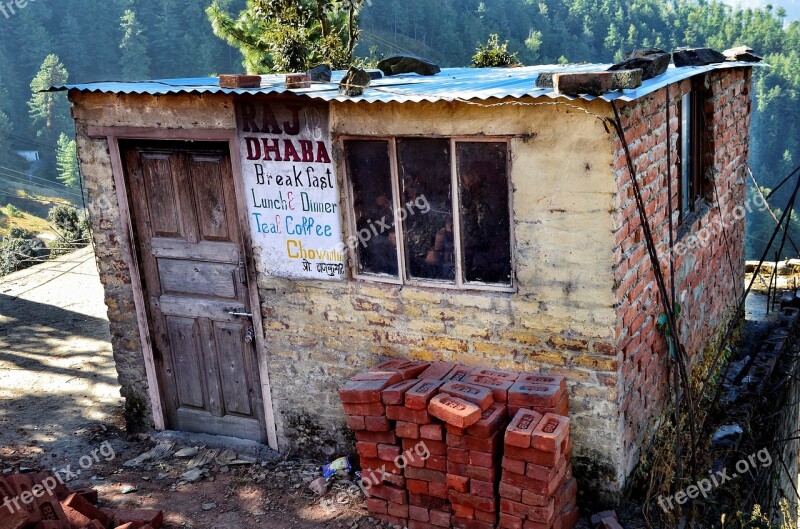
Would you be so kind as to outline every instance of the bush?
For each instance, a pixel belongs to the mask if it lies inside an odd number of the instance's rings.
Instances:
[[[67,205],[59,205],[52,208],[48,214],[48,219],[54,226],[59,235],[57,239],[51,244],[51,251],[52,255],[60,255],[88,245],[91,235],[88,217],[83,213],[78,211],[75,207]]]
[[[10,217],[22,218],[23,216],[23,212],[18,208],[12,204],[9,203],[6,207],[6,211]]]
[[[49,252],[44,242],[37,238],[32,233],[20,228],[16,227],[11,229],[9,234],[0,244],[0,276],[6,275],[12,272],[18,271],[33,265],[47,257]]]
[[[477,68],[500,67],[519,66],[520,64],[517,53],[512,53],[507,50],[508,40],[501,44],[499,44],[499,34],[492,34],[486,44],[479,45],[475,54],[472,59],[472,67]]]

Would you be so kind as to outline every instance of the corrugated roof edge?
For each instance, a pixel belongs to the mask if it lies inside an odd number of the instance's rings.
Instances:
[[[545,72],[573,72],[606,70],[610,64],[545,65],[515,68],[447,68],[435,76],[423,76],[409,74],[387,77],[374,81],[362,96],[350,97],[338,95],[338,82],[345,72],[336,71],[330,83],[319,83],[305,89],[285,89],[283,75],[262,75],[262,86],[254,89],[231,89],[219,87],[217,78],[192,78],[129,82],[100,82],[53,86],[48,91],[75,90],[92,93],[150,95],[202,94],[254,95],[290,93],[327,101],[376,103],[471,100],[481,100],[532,97],[540,97],[593,100],[598,98],[609,102],[614,100],[633,101],[668,85],[712,70],[761,66],[769,66],[763,63],[725,62],[712,65],[676,68],[672,64],[662,76],[647,80],[637,89],[616,91],[597,96],[586,95],[572,96],[555,93],[553,89],[535,87],[538,74]]]

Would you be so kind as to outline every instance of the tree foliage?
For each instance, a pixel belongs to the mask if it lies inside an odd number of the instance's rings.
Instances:
[[[517,52],[508,52],[508,40],[500,44],[498,34],[491,34],[486,44],[480,44],[472,58],[472,66],[478,68],[515,66],[520,65]]]
[[[66,134],[62,133],[59,138],[56,155],[56,162],[58,173],[57,179],[68,187],[79,188],[80,184],[80,176],[77,155],[76,141],[69,138]]]
[[[224,39],[231,45],[239,48],[244,58],[243,65],[249,73],[287,72],[301,72],[317,64],[327,63],[336,68],[347,68],[353,61],[353,52],[359,36],[358,15],[364,0],[247,0],[246,9],[242,10],[236,18],[227,13],[216,0],[206,11],[215,34]]]

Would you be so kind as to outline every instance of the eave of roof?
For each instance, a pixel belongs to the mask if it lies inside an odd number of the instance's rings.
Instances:
[[[513,99],[546,97],[572,100],[579,99],[590,101],[594,99],[632,101],[647,95],[673,83],[707,72],[721,69],[766,66],[762,63],[736,62],[725,62],[711,65],[676,68],[672,64],[665,73],[655,78],[647,80],[637,89],[613,91],[599,96],[585,95],[573,96],[555,93],[552,88],[536,88],[536,78],[542,72],[566,72],[601,71],[609,68],[608,64],[547,65],[513,68],[446,68],[434,76],[422,76],[415,74],[406,74],[387,77],[374,81],[361,96],[349,97],[338,94],[338,83],[344,74],[343,70],[335,72],[330,83],[315,83],[309,89],[286,89],[284,75],[264,75],[260,88],[244,89],[220,88],[217,78],[191,78],[130,82],[99,82],[53,86],[50,91],[74,90],[91,93],[164,95],[183,94],[294,94],[327,101],[377,103],[400,103],[468,100],[473,101],[513,98]]]

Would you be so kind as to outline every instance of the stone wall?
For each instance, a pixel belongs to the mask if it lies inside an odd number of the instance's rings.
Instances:
[[[583,487],[614,494],[620,485],[621,445],[616,411],[618,362],[616,346],[612,264],[614,239],[611,211],[616,204],[612,138],[596,115],[608,116],[609,107],[603,103],[549,103],[544,105],[484,107],[465,104],[333,104],[332,127],[335,135],[423,135],[427,136],[492,135],[511,136],[516,293],[469,292],[353,281],[338,283],[298,282],[260,276],[262,307],[271,352],[270,369],[274,403],[281,445],[330,456],[352,448],[344,428],[344,415],[335,390],[343,380],[389,356],[429,360],[441,359],[520,371],[543,371],[568,377],[576,472]]]
[[[670,287],[670,253],[673,257],[676,298],[683,311],[679,321],[681,340],[693,362],[699,361],[702,352],[717,339],[732,315],[732,309],[743,291],[744,269],[744,212],[733,208],[745,206],[750,108],[750,69],[729,69],[708,73],[704,80],[708,98],[705,108],[707,144],[704,164],[707,183],[706,205],[679,227],[680,166],[679,161],[681,96],[691,90],[691,80],[669,86],[669,143],[667,139],[667,91],[663,89],[637,101],[619,106],[622,119],[668,291]],[[614,252],[615,293],[618,298],[616,332],[622,364],[619,410],[623,433],[624,473],[626,477],[637,463],[644,441],[652,435],[664,410],[669,385],[668,358],[664,336],[657,328],[656,319],[663,310],[645,242],[621,143],[617,138],[615,168],[620,193],[615,215],[616,246]],[[672,199],[670,203],[666,178],[668,147],[671,155]],[[674,250],[670,252],[668,215],[673,215]]]

